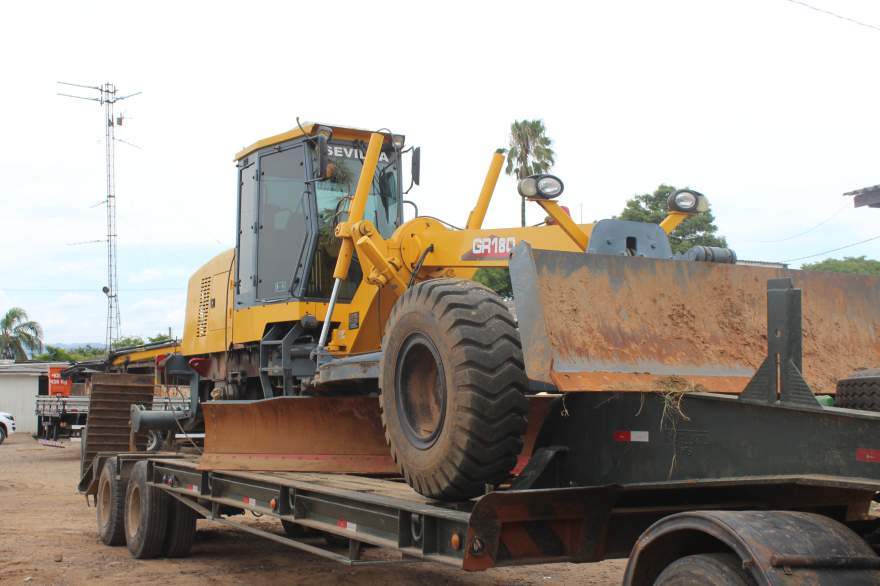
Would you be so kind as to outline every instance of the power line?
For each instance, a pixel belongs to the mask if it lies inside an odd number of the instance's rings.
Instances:
[[[807,229],[787,237],[781,239],[769,240],[744,240],[747,242],[764,244],[785,242],[786,241],[794,239],[807,234],[827,223],[840,214],[845,209],[850,207],[849,202],[846,202],[828,217],[820,222]]]
[[[876,235],[876,236],[857,242],[829,250],[801,257],[783,260],[782,263],[787,263],[816,257],[850,248],[869,242],[880,239],[880,235]]]
[[[802,6],[820,13],[824,14],[861,26],[877,31],[880,31],[880,26],[868,23],[849,17],[815,6],[801,0],[785,0],[788,2]]]
[[[0,292],[16,292],[39,293],[43,292],[50,293],[77,292],[96,293],[101,292],[92,288],[10,288],[0,287]],[[120,290],[126,292],[142,292],[165,291],[184,291],[187,289],[180,287],[159,287],[157,288],[125,288]]]

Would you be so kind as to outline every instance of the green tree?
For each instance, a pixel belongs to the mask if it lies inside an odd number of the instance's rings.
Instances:
[[[803,264],[801,268],[804,270],[819,271],[826,271],[880,276],[880,261],[866,258],[864,255],[859,257],[846,257],[842,259],[826,259],[818,262]]]
[[[38,361],[47,362],[73,362],[75,359],[70,352],[60,347],[49,345],[45,345],[45,351],[39,354],[34,354],[33,359]]]
[[[715,218],[710,210],[690,217],[681,224],[668,236],[674,253],[683,253],[692,247],[696,245],[726,247],[727,243],[725,237],[716,235],[718,228],[714,223]],[[659,224],[667,215],[667,198],[676,188],[662,183],[653,193],[638,195],[628,200],[624,209],[620,215],[619,219]]]
[[[505,268],[479,268],[474,275],[474,281],[478,282],[488,287],[494,291],[499,295],[506,298],[512,298],[512,287],[509,274],[509,270]]]
[[[552,148],[552,140],[548,137],[542,120],[530,120],[514,121],[511,125],[506,171],[507,175],[513,175],[519,180],[535,174],[548,172],[555,162],[555,154]],[[521,225],[526,226],[525,198],[521,200]]]
[[[140,346],[144,345],[144,341],[141,337],[135,336],[124,336],[117,339],[112,345],[112,349],[115,350],[133,347]]]
[[[88,345],[66,349],[51,345],[46,345],[43,353],[34,355],[32,359],[47,362],[79,362],[101,357],[106,354],[105,349]]]
[[[41,326],[37,322],[29,320],[26,312],[22,308],[12,307],[0,319],[0,358],[12,359],[22,361],[27,359],[28,353],[40,352],[43,346],[42,339],[43,334]]]
[[[170,334],[159,333],[155,336],[148,336],[147,339],[148,343],[156,343],[168,341],[172,339]]]

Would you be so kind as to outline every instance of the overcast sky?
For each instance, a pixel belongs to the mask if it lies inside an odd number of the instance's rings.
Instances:
[[[122,93],[144,92],[118,105],[127,118],[116,136],[141,148],[120,144],[117,149],[119,292],[123,334],[146,336],[169,329],[182,332],[186,280],[204,261],[235,243],[235,151],[253,141],[295,127],[295,117],[367,128],[389,127],[422,148],[422,185],[410,194],[422,211],[460,225],[466,220],[494,149],[506,145],[511,120],[542,117],[558,155],[554,172],[566,181],[562,203],[589,221],[619,213],[628,197],[665,183],[698,189],[710,197],[720,231],[742,258],[778,261],[801,257],[880,235],[880,210],[857,209],[841,193],[880,182],[877,60],[880,31],[850,23],[785,0],[674,0],[554,2],[535,2],[140,2],[18,2],[6,4],[0,26],[3,89],[0,93],[0,311],[19,305],[44,326],[46,342],[102,342],[105,335],[105,245],[71,243],[104,238],[104,168],[102,113],[98,104],[55,96],[57,79],[93,85],[112,80]],[[486,221],[488,226],[517,225],[520,205],[512,179],[501,180]],[[880,26],[880,3],[873,0],[811,0],[811,4]],[[880,239],[833,254],[880,257]],[[789,238],[831,217],[829,221],[801,236]],[[529,218],[539,222],[543,215],[535,207]]]

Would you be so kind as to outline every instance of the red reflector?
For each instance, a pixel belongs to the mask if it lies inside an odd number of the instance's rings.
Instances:
[[[347,521],[343,520],[337,520],[337,526],[344,529],[347,527]]]
[[[630,431],[615,431],[613,434],[614,441],[621,442],[630,442]]]
[[[880,462],[880,450],[875,449],[857,448],[856,453],[856,460],[861,462],[872,463]]]

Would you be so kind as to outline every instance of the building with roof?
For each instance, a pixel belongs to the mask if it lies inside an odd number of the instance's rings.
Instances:
[[[852,196],[854,199],[854,207],[866,207],[880,208],[880,185],[875,185],[873,186],[864,188],[845,193],[844,196]]]
[[[68,366],[67,362],[55,362],[49,363],[31,362],[17,363],[7,360],[0,360],[0,411],[10,412],[16,420],[16,433],[37,433],[37,419],[34,413],[36,396],[48,394],[48,371],[50,366]]]

